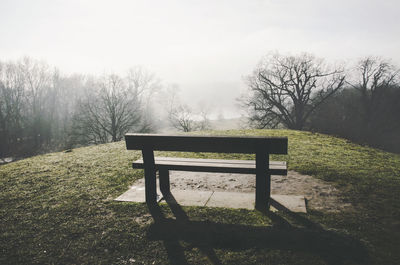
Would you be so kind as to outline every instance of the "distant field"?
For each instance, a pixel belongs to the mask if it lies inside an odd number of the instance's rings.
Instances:
[[[211,126],[214,130],[234,130],[243,129],[242,126],[246,123],[244,122],[243,122],[242,118],[233,118],[229,119],[217,120],[210,120]]]
[[[246,122],[241,118],[232,118],[230,119],[214,120],[210,120],[210,127],[214,130],[219,131],[232,130],[236,130],[245,129]],[[161,129],[161,133],[174,134],[178,133],[178,130],[174,128],[169,127],[165,127]]]
[[[70,152],[52,153],[18,161],[0,166],[0,264],[181,264],[186,262],[192,264],[400,264],[400,155],[354,144],[346,140],[319,134],[287,130],[231,130],[206,132],[210,134],[289,136],[289,155],[280,158],[289,161],[289,168],[330,182],[345,195],[345,199],[354,206],[354,210],[343,213],[329,213],[314,210],[305,214],[271,213],[266,215],[256,211],[198,207],[182,207],[189,220],[181,222],[174,217],[177,213],[166,206],[161,206],[161,211],[167,218],[166,224],[155,224],[145,204],[116,202],[112,200],[125,191],[135,180],[143,177],[143,171],[131,169],[130,163],[140,157],[140,152],[126,151],[123,142],[74,149]],[[252,156],[193,153],[162,153],[167,156],[217,157],[248,159]]]

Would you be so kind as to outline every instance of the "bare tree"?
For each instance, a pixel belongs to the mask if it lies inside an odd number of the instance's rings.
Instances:
[[[154,113],[154,95],[160,91],[162,86],[161,87],[160,79],[152,72],[140,66],[136,66],[129,69],[128,74],[126,80],[127,80],[128,88],[137,100],[141,105],[142,110],[141,127],[140,131],[145,132],[150,132],[156,130],[157,126],[154,121],[155,120]]]
[[[24,86],[24,78],[17,64],[8,62],[8,63],[0,64],[0,125],[1,143],[0,143],[2,151],[0,155],[13,155],[17,151],[15,146],[19,139],[22,139],[23,135],[23,129],[25,129],[24,123],[26,120],[25,109]]]
[[[166,98],[165,102],[166,106],[166,111],[168,115],[168,119],[171,126],[179,131],[188,132],[196,130],[197,125],[195,119],[195,115],[192,109],[187,105],[182,103],[178,94],[179,90],[178,85],[173,85],[168,87],[166,93]]]
[[[45,144],[50,142],[51,136],[51,122],[49,118],[50,111],[48,111],[48,106],[51,101],[49,97],[51,82],[51,73],[48,65],[44,62],[25,57],[18,64],[19,70],[23,77],[24,81],[24,92],[26,108],[27,114],[26,112],[28,134],[28,138],[33,140],[33,151],[40,149]]]
[[[210,106],[205,102],[200,101],[198,104],[198,108],[194,111],[189,105],[182,103],[178,95],[179,89],[176,85],[171,87],[167,88],[166,101],[168,117],[169,122],[172,127],[180,131],[186,132],[195,131],[202,131],[211,129],[211,123],[209,119]]]
[[[100,143],[113,142],[121,140],[126,132],[130,131],[145,132],[153,131],[151,103],[152,97],[160,87],[160,83],[154,74],[140,67],[130,69],[127,76],[123,78],[114,74],[106,75],[99,79],[92,81],[88,80],[86,87],[86,95],[83,99],[79,101],[78,110],[74,118],[73,135],[78,139],[77,142],[84,143]]]
[[[176,129],[185,132],[189,132],[195,130],[195,122],[193,117],[193,113],[190,107],[186,105],[178,105],[170,109],[169,114],[169,120],[172,126]]]
[[[136,66],[129,69],[127,77],[126,77],[128,85],[128,89],[132,91],[135,95],[135,97],[140,98],[145,101],[150,100],[153,94],[159,90],[161,86],[160,81],[155,74],[151,72],[140,66]]]
[[[78,103],[79,109],[74,120],[74,133],[80,137],[85,143],[100,143],[113,142],[121,140],[126,132],[139,124],[141,115],[140,110],[140,104],[137,97],[137,93],[129,89],[123,79],[116,75],[112,74],[101,78],[101,80],[93,84],[87,91],[85,98]]]
[[[198,113],[199,113],[198,115],[200,119],[196,124],[196,129],[200,131],[211,130],[212,128],[212,126],[209,117],[209,107],[204,105],[200,104],[200,109]]]
[[[291,129],[303,129],[307,120],[312,112],[321,104],[343,86],[345,78],[341,70],[336,69],[332,70],[321,60],[309,54],[304,54],[297,56],[284,56],[276,53],[269,56],[258,65],[252,74],[246,79],[251,92],[250,97],[245,100],[245,104],[250,112],[250,121],[259,128],[271,127],[273,128],[281,124]]]

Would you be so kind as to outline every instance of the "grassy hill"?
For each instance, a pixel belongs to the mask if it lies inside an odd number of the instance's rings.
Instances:
[[[313,210],[306,214],[273,213],[265,214],[255,211],[197,207],[182,207],[190,221],[178,222],[169,206],[161,206],[161,210],[168,220],[165,224],[155,224],[145,204],[116,202],[112,200],[123,192],[137,179],[143,177],[143,171],[131,169],[130,163],[141,156],[139,152],[126,151],[123,142],[74,149],[70,152],[61,152],[42,155],[0,166],[0,264],[50,264],[163,264],[168,263],[219,264],[400,264],[400,156],[374,149],[353,144],[343,139],[313,133],[285,130],[234,130],[208,134],[289,136],[289,155],[283,158],[289,161],[289,168],[330,182],[343,192],[354,207],[353,211],[342,213],[327,213]],[[201,157],[230,157],[248,159],[252,156],[191,153],[163,153],[163,155],[174,155]]]

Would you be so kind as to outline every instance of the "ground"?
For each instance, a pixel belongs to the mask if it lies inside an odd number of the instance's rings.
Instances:
[[[69,152],[52,153],[21,160],[0,166],[0,264],[181,264],[185,262],[191,264],[363,264],[400,264],[400,169],[400,155],[354,144],[346,140],[321,134],[288,130],[236,130],[220,132],[205,132],[209,134],[240,135],[288,136],[290,153],[286,156],[272,156],[271,160],[288,160],[289,170],[313,177],[312,185],[300,187],[294,186],[311,180],[307,177],[300,177],[299,181],[279,183],[282,179],[273,183],[276,189],[279,185],[290,186],[289,192],[304,193],[309,199],[310,210],[305,214],[267,213],[244,209],[196,207],[177,207],[162,205],[157,209],[150,209],[143,203],[117,202],[113,200],[143,176],[143,170],[132,170],[131,162],[141,157],[140,152],[127,151],[123,142],[74,149]],[[253,155],[157,152],[156,156],[240,159],[254,159]],[[327,201],[334,193],[340,204],[352,206],[338,209],[319,208],[316,198]],[[308,188],[315,189],[315,184],[320,190],[307,192]],[[229,185],[239,185],[228,179]],[[196,188],[203,183],[192,183]]]

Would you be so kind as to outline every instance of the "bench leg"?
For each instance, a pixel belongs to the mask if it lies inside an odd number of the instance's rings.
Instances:
[[[271,175],[269,174],[267,174],[266,179],[266,195],[267,199],[266,202],[268,208],[267,208],[268,210],[270,205],[271,191]]]
[[[270,187],[270,183],[271,177],[269,173],[269,154],[263,150],[264,151],[256,152],[256,188],[255,209],[262,211],[268,211],[269,209]]]
[[[159,171],[159,177],[160,189],[163,194],[163,195],[171,193],[170,192],[170,183],[169,170],[167,169],[160,168]]]
[[[154,154],[153,150],[149,149],[143,149],[142,152],[144,164],[145,182],[145,196],[146,202],[148,205],[152,205],[157,204],[156,178],[156,173],[154,159]]]

